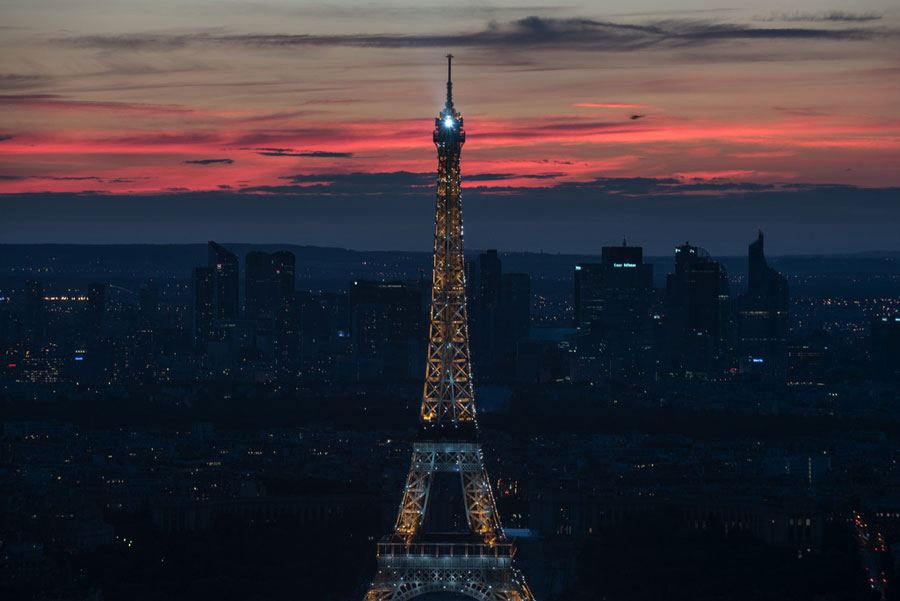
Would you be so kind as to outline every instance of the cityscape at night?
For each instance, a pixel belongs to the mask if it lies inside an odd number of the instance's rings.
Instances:
[[[650,1],[558,6],[504,1],[489,4],[234,2],[4,0],[0,7],[0,598],[15,601],[221,600],[422,601],[900,601],[900,84],[900,8],[885,0],[742,4]]]

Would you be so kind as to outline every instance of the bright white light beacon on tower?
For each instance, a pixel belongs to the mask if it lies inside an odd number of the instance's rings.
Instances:
[[[445,127],[450,128],[452,127],[454,122],[452,117],[449,116],[445,118],[444,123]]]

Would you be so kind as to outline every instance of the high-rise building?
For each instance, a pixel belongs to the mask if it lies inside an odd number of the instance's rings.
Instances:
[[[99,330],[104,319],[106,307],[106,285],[101,283],[91,283],[88,288],[87,316],[89,325],[95,332]]]
[[[211,240],[208,244],[208,267],[212,270],[214,279],[214,316],[220,320],[234,320],[239,318],[239,264],[237,255]]]
[[[38,280],[25,280],[25,301],[23,322],[26,345],[32,351],[42,348],[45,341],[46,325],[46,319],[44,303],[44,290],[43,283]]]
[[[495,373],[501,358],[501,353],[499,335],[501,293],[502,265],[497,250],[491,249],[479,254],[478,258],[469,265],[467,271],[467,290],[471,295],[467,301],[471,347],[471,352],[477,359],[478,370],[480,375],[491,375]]]
[[[502,352],[504,361],[510,371],[514,371],[514,366],[517,344],[529,338],[531,321],[531,284],[530,275],[523,273],[502,274],[501,282],[500,315],[498,326],[499,331],[498,335],[500,351]]]
[[[891,316],[875,318],[871,324],[869,339],[869,351],[873,373],[873,377],[880,380],[900,378],[900,317]]]
[[[282,299],[290,297],[295,291],[295,283],[296,257],[291,251],[278,251],[272,254],[276,268],[276,274],[279,285],[280,294]]]
[[[763,234],[760,230],[757,240],[749,245],[748,264],[748,291],[738,299],[738,346],[741,372],[761,375],[766,378],[782,379],[787,376],[788,360],[787,341],[788,327],[789,291],[787,279],[780,273],[768,266],[765,258]]]
[[[194,346],[199,352],[204,352],[214,333],[216,317],[215,312],[215,278],[213,270],[207,267],[195,267],[192,272],[191,282],[192,316],[192,337]]]
[[[295,257],[290,251],[281,251],[274,253],[251,251],[246,255],[245,277],[246,317],[253,319],[270,318],[277,312],[285,309],[285,301],[294,293]]]
[[[580,263],[575,266],[574,271],[574,327],[586,333],[590,331],[593,323],[600,324],[603,306],[603,265],[599,263]]]
[[[719,263],[713,260],[705,249],[686,243],[675,248],[675,272],[667,275],[666,306],[666,325],[669,332],[667,354],[670,369],[677,376],[698,376],[711,377],[727,367],[727,342],[726,329],[728,321],[729,293],[728,277],[725,268]]]
[[[151,279],[139,289],[139,314],[141,323],[144,328],[152,329],[156,326],[159,315],[159,289],[155,282]]]
[[[491,249],[479,255],[477,259],[466,262],[467,306],[472,357],[477,358],[478,374],[485,377],[512,376],[515,372],[516,345],[528,337],[530,329],[530,277],[526,274],[502,274],[502,263],[496,250]]]
[[[602,246],[601,263],[582,263],[575,266],[575,325],[580,331],[579,347],[589,351],[602,365],[599,373],[615,379],[637,377],[646,370],[650,357],[651,336],[650,309],[653,299],[653,265],[643,263],[642,247],[628,246],[624,241],[622,246]]]
[[[375,282],[358,280],[351,283],[349,295],[353,352],[357,360],[371,360],[376,363],[371,371],[395,377],[404,378],[413,376],[421,365],[419,347],[425,331],[422,292],[421,288],[402,282]]]
[[[297,293],[295,303],[301,319],[299,330],[300,335],[301,367],[304,379],[310,381],[330,381],[335,376],[337,364],[336,360],[351,355],[350,316],[348,294],[328,293],[315,295],[308,293]]]

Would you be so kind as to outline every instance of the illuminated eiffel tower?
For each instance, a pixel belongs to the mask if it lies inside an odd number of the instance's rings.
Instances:
[[[378,542],[378,572],[365,597],[366,601],[403,601],[431,593],[455,593],[483,601],[523,601],[535,599],[513,561],[515,546],[502,529],[483,459],[476,418],[469,353],[460,184],[460,152],[465,139],[462,116],[453,107],[450,71],[452,55],[448,55],[447,101],[435,123],[433,139],[438,151],[438,166],[430,330],[425,381],[418,436],[414,444],[411,465],[393,534]],[[433,533],[423,532],[436,473],[453,472],[460,475],[468,530],[462,533]]]

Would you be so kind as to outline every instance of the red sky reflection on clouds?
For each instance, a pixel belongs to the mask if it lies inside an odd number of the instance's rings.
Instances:
[[[46,192],[153,193],[286,186],[290,175],[433,171],[432,120],[442,106],[445,50],[457,51],[454,97],[466,120],[468,139],[462,160],[466,185],[487,187],[543,187],[604,177],[649,177],[772,183],[847,184],[864,187],[900,186],[900,65],[895,21],[886,16],[867,34],[869,24],[831,22],[811,16],[807,24],[766,22],[764,28],[805,29],[813,34],[744,34],[755,25],[749,11],[738,24],[724,25],[715,10],[703,17],[717,38],[696,34],[698,20],[676,24],[681,46],[615,46],[595,50],[596,40],[577,36],[544,39],[526,30],[511,7],[507,23],[488,30],[492,37],[460,37],[459,48],[418,47],[404,38],[416,30],[410,19],[367,21],[365,27],[382,31],[376,41],[359,42],[352,32],[335,30],[354,26],[320,11],[312,20],[331,34],[311,46],[290,47],[282,40],[247,43],[239,36],[180,35],[133,33],[135,22],[120,14],[122,29],[81,24],[73,33],[59,34],[46,14],[22,6],[10,13],[14,27],[0,33],[0,188],[0,193]],[[285,24],[259,17],[244,25],[250,34],[284,32]],[[457,14],[446,26],[471,32],[473,21]],[[619,19],[622,25],[652,25],[650,16]],[[547,20],[549,31],[564,31],[568,20]]]
[[[836,115],[801,117],[772,114],[770,119],[748,123],[676,118],[661,111],[636,119],[620,113],[607,116],[570,114],[502,119],[481,115],[465,116],[469,134],[463,166],[468,183],[486,186],[546,186],[563,181],[583,181],[598,177],[671,177],[793,181],[881,186],[897,185],[896,161],[900,153],[900,123]],[[154,109],[153,116],[111,128],[8,130],[11,137],[0,143],[0,155],[6,176],[19,178],[0,180],[0,193],[89,191],[148,193],[173,189],[210,190],[284,184],[280,177],[301,173],[432,171],[431,119],[304,120],[303,116],[268,120],[264,128],[197,109],[182,109]],[[55,105],[17,107],[51,125],[63,111],[66,120],[96,125],[98,108],[64,105],[62,110]],[[478,180],[479,173],[519,175],[514,179]],[[190,125],[168,117],[190,115]]]

